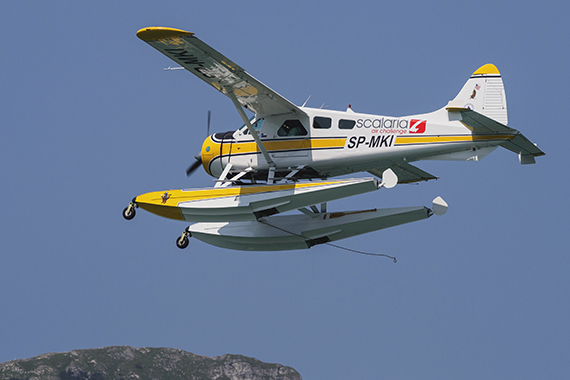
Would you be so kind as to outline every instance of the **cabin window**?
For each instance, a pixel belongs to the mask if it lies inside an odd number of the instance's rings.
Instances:
[[[314,117],[313,122],[313,128],[318,129],[329,129],[331,128],[332,120],[331,118],[321,117]]]
[[[354,120],[350,120],[343,119],[339,120],[339,129],[353,129],[355,125],[356,122]]]
[[[304,136],[308,134],[307,130],[304,127],[300,121],[301,120],[294,119],[290,120],[286,120],[277,131],[278,136]]]

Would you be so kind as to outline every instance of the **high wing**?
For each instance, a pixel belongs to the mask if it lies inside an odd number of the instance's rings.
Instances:
[[[303,111],[295,105],[250,75],[245,70],[223,55],[194,36],[194,33],[166,27],[148,27],[139,30],[136,36],[176,62],[189,71],[227,96],[231,98],[228,94],[232,92],[243,107],[253,112],[259,117],[291,113],[304,115]]]
[[[387,169],[392,169],[398,178],[398,183],[410,183],[422,181],[426,181],[439,178],[426,172],[419,168],[408,163],[401,161],[403,162],[387,164],[367,171],[367,172],[381,178],[383,171]]]

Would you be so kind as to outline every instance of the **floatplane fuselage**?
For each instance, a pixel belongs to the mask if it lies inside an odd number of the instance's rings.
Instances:
[[[364,171],[370,171],[379,176],[383,173],[378,169],[394,166],[408,167],[408,163],[421,160],[480,160],[498,146],[513,139],[516,135],[512,132],[475,134],[457,119],[449,121],[449,117],[460,117],[452,111],[444,109],[432,113],[402,117],[393,117],[356,113],[349,108],[346,112],[300,107],[305,114],[297,118],[291,115],[273,116],[252,120],[253,128],[259,128],[261,139],[273,163],[267,163],[245,125],[236,131],[211,135],[204,141],[200,154],[203,167],[208,174],[218,178],[229,163],[233,164],[229,174],[236,174],[249,169],[256,180],[265,180],[271,167],[275,168],[277,178],[285,177],[293,168],[302,167],[294,178],[327,178]],[[414,168],[418,175],[410,178],[401,178],[399,183],[412,182],[437,178]]]
[[[176,240],[179,247],[186,247],[190,236],[221,247],[245,250],[277,250],[300,249],[445,213],[448,205],[439,197],[433,201],[431,208],[423,207],[376,209],[332,213],[327,211],[326,202],[404,183],[424,181],[437,178],[410,163],[422,160],[451,160],[478,161],[500,146],[517,153],[522,164],[535,163],[535,157],[545,154],[517,130],[508,127],[506,97],[500,72],[493,64],[486,64],[474,72],[454,99],[435,112],[399,117],[354,112],[350,106],[343,112],[295,105],[250,75],[235,63],[195,37],[193,33],[171,28],[153,27],[140,29],[137,36],[231,99],[245,125],[235,131],[214,134],[206,138],[192,170],[201,164],[207,173],[217,179],[215,187],[208,189],[171,190],[147,193],[136,197],[123,212],[126,219],[133,219],[136,206],[162,216],[194,223]],[[367,178],[333,180],[329,178],[358,172],[366,172],[383,179]],[[275,215],[292,210],[302,211],[297,215]],[[247,117],[245,110],[253,112],[255,117]]]

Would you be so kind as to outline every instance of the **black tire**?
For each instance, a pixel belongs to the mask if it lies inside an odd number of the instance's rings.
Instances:
[[[185,249],[189,245],[189,241],[188,237],[184,236],[186,237],[180,237],[176,239],[176,243],[177,247],[181,249]]]
[[[135,208],[134,207],[130,207],[130,213],[129,211],[129,207],[126,207],[123,211],[123,216],[126,220],[130,220],[134,218],[136,214]]]

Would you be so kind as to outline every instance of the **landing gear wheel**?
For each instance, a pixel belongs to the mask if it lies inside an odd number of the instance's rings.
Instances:
[[[182,249],[186,248],[189,244],[189,237],[191,237],[191,234],[189,230],[189,227],[187,227],[180,237],[176,239],[176,244],[178,248]]]
[[[131,205],[128,205],[123,211],[123,216],[126,220],[130,220],[134,218],[136,214],[135,207]]]
[[[136,214],[136,210],[134,209],[138,208],[138,204],[136,202],[136,196],[123,211],[122,215],[126,220],[130,220],[134,218]]]
[[[185,249],[189,245],[189,241],[188,237],[183,234],[183,235],[178,238],[177,237],[176,243],[177,247],[181,249]]]

